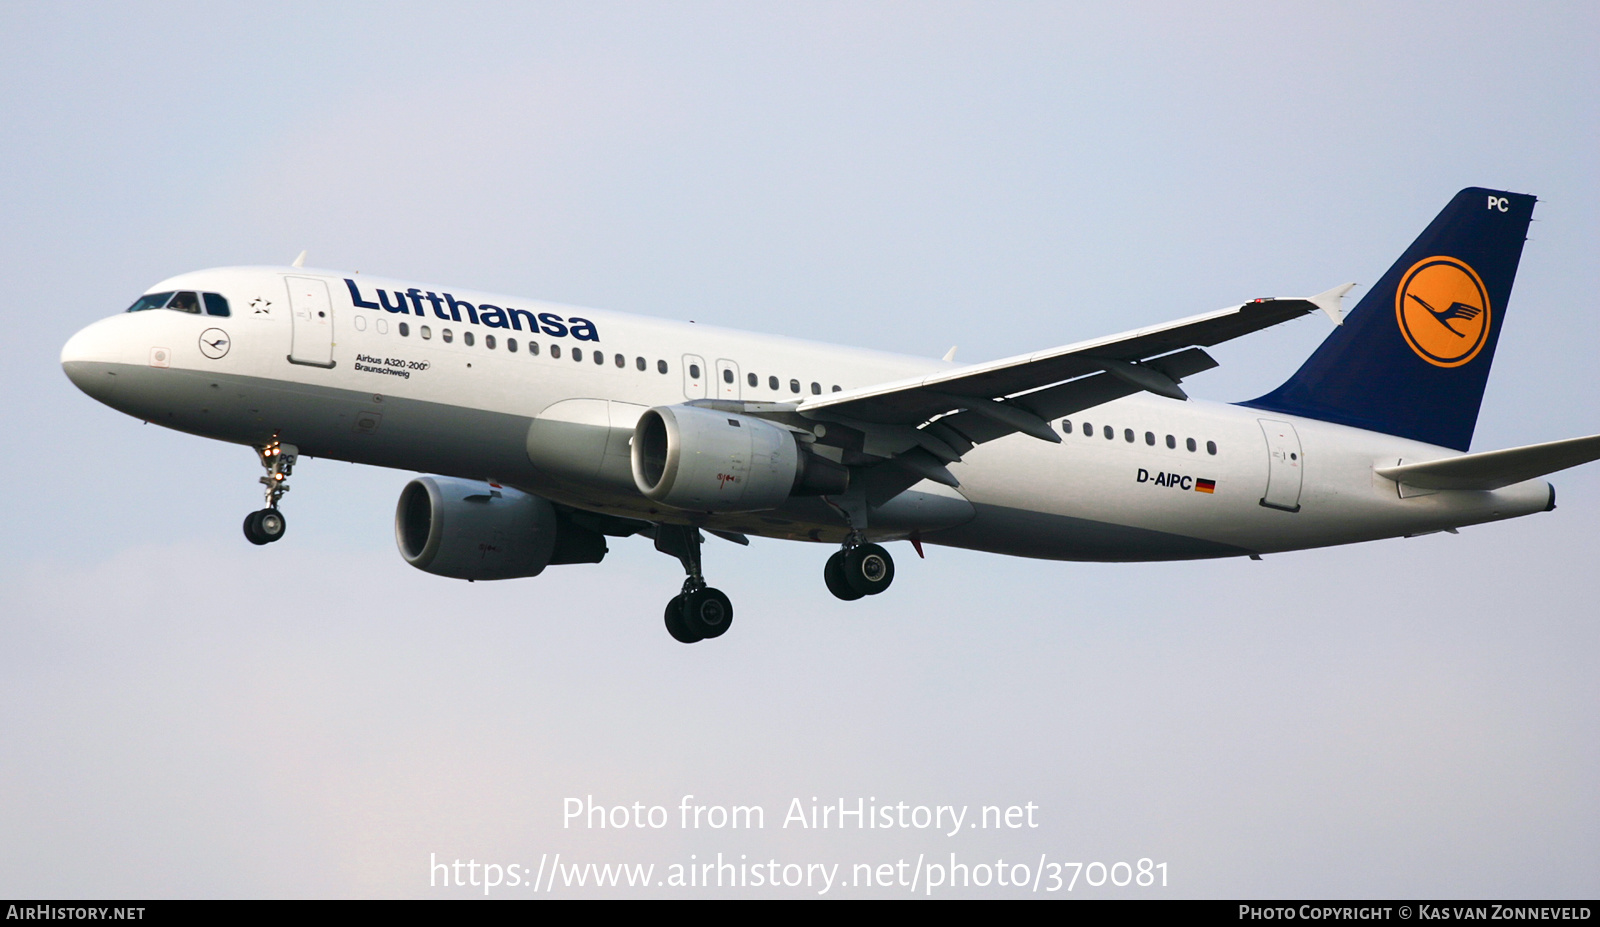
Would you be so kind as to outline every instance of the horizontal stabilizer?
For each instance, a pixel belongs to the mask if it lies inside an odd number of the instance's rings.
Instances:
[[[1375,469],[1378,475],[1396,482],[1424,489],[1447,490],[1493,490],[1592,461],[1600,458],[1600,434],[1546,443]]]

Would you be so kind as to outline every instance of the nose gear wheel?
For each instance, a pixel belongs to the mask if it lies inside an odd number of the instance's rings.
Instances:
[[[279,501],[290,488],[287,482],[298,456],[298,449],[293,445],[283,444],[275,439],[269,444],[256,448],[262,466],[267,472],[259,481],[265,487],[264,496],[266,507],[247,516],[243,525],[244,534],[252,544],[263,545],[281,539],[286,530],[286,520],[278,508]]]
[[[250,513],[245,519],[243,528],[246,538],[255,545],[263,545],[281,539],[286,529],[286,519],[277,509],[267,508]]]

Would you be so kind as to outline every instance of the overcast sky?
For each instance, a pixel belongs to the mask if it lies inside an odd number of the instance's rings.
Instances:
[[[1476,451],[1598,432],[1600,15],[1593,4],[451,4],[0,4],[0,267],[7,275],[0,476],[0,896],[438,896],[428,861],[685,864],[713,859],[852,866],[916,860],[1166,863],[1168,888],[1074,888],[1072,896],[1586,896],[1600,893],[1599,464],[1556,476],[1558,511],[1449,534],[1239,561],[1136,565],[1068,564],[896,545],[898,580],[886,596],[843,604],[824,591],[819,545],[708,542],[706,572],[738,607],[727,638],[686,648],[667,638],[660,614],[682,571],[640,539],[617,541],[604,564],[553,568],[535,579],[469,585],[416,572],[393,549],[393,501],[410,475],[315,459],[296,469],[283,543],[253,548],[238,523],[260,500],[252,451],[142,425],[78,393],[58,368],[61,343],[168,275],[209,266],[286,262],[307,248],[311,264],[936,357],[955,343],[970,362],[1112,333],[1266,296],[1374,281],[1460,187],[1483,185],[1540,196],[1474,445]],[[781,827],[792,801],[1035,807],[1037,826],[956,833]],[[1222,367],[1185,383],[1203,398],[1245,400],[1277,386],[1328,331],[1310,318],[1216,349]],[[671,827],[618,830],[562,827],[565,798],[672,809]],[[681,829],[676,808],[691,804],[762,806],[764,830]],[[813,888],[651,889],[664,895],[805,895]],[[946,894],[1028,895],[994,885]],[[836,885],[831,895],[906,894]]]

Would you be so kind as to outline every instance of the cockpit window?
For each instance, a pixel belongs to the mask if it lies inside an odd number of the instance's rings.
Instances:
[[[214,293],[198,293],[189,291],[151,293],[141,297],[126,312],[134,312],[164,308],[200,315],[202,299],[207,315],[218,317],[229,317],[231,313],[228,301],[222,295]]]
[[[162,308],[174,294],[169,290],[168,292],[148,294],[140,297],[126,312],[134,312]]]

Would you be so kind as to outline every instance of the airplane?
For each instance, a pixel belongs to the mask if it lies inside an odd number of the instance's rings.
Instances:
[[[150,423],[254,448],[263,470],[265,507],[246,516],[243,533],[254,545],[280,541],[287,527],[280,503],[301,455],[422,472],[401,490],[395,518],[396,545],[409,565],[433,574],[472,581],[536,576],[549,566],[602,561],[610,540],[641,535],[681,562],[687,577],[663,613],[668,633],[686,644],[723,635],[732,623],[733,605],[701,573],[705,535],[746,545],[751,535],[832,545],[823,581],[843,601],[884,593],[896,575],[887,542],[952,546],[1030,558],[1085,561],[1145,561],[1241,557],[1444,531],[1554,509],[1554,487],[1538,478],[1600,457],[1600,435],[1479,453],[1468,452],[1536,197],[1481,188],[1461,190],[1347,315],[1341,309],[1350,283],[1307,298],[1262,298],[1162,325],[978,364],[904,356],[361,275],[291,266],[228,267],[182,274],[157,283],[124,312],[89,325],[66,342],[60,359],[67,377],[90,397]],[[1320,311],[1337,326],[1289,380],[1258,399],[1228,404],[1191,400],[1180,382],[1218,365],[1205,348]]]

